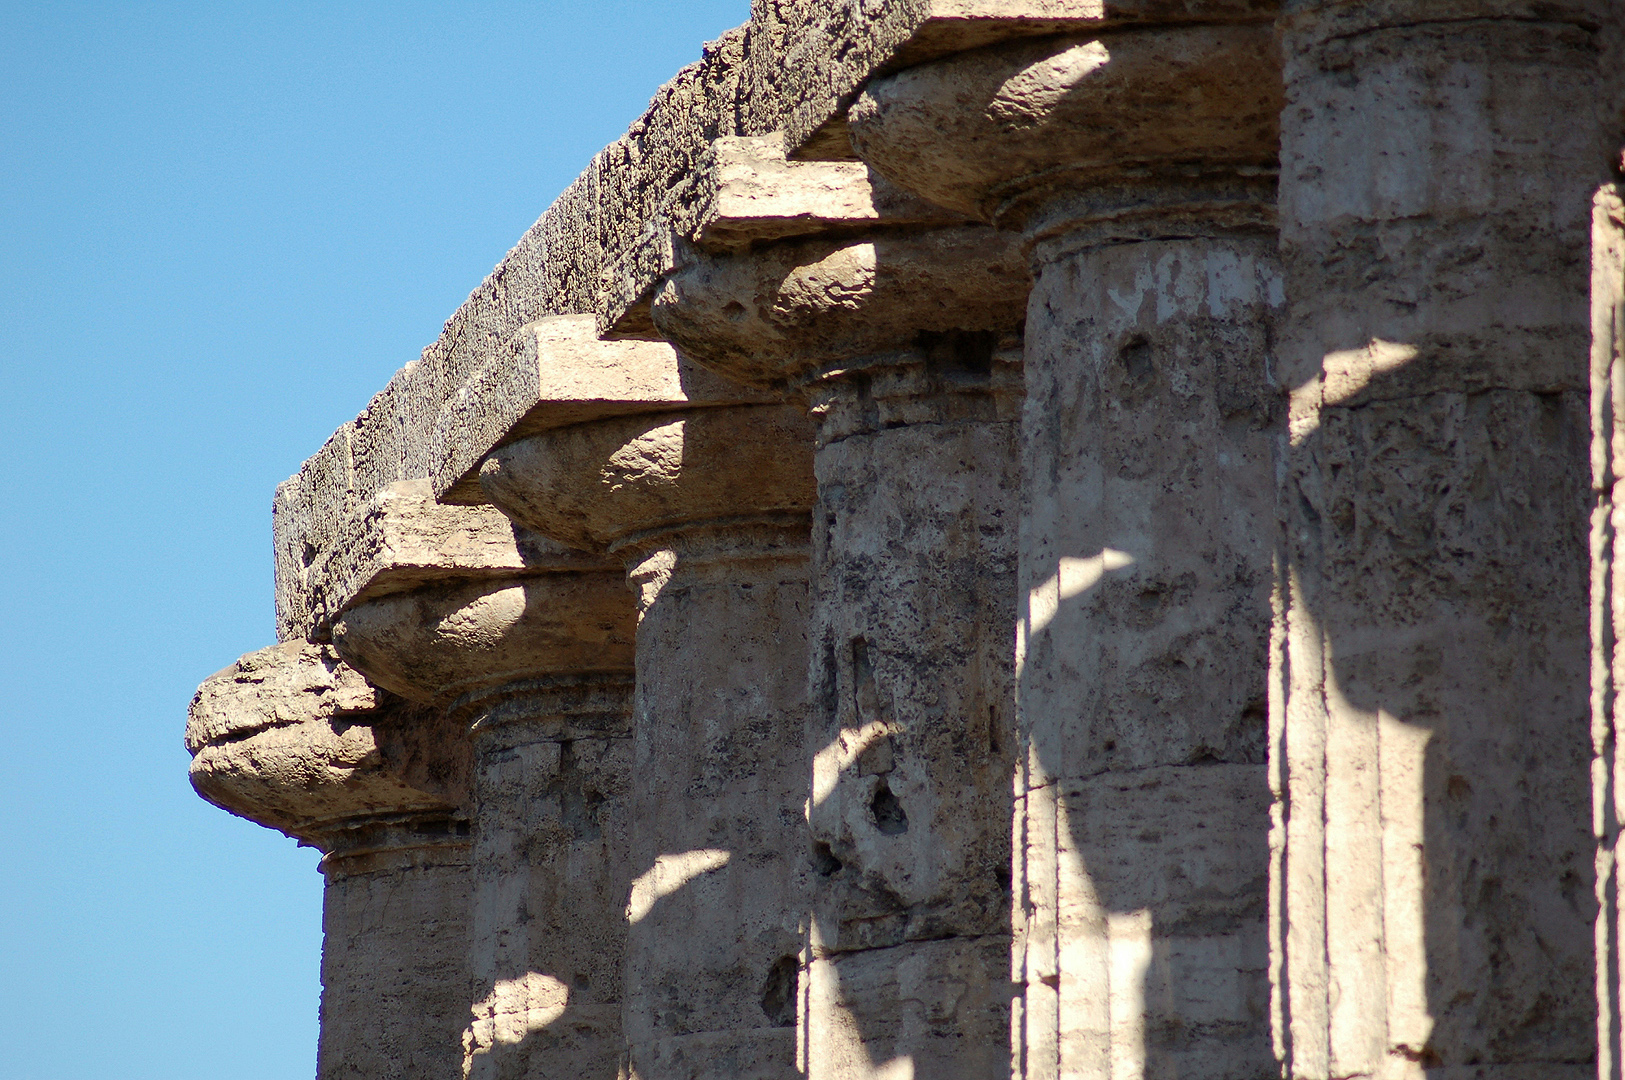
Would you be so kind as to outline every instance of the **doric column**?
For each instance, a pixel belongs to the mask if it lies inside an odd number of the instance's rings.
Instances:
[[[483,489],[514,520],[572,546],[609,551],[624,560],[638,603],[630,846],[635,875],[626,904],[627,955],[624,1021],[631,1077],[652,1080],[794,1077],[797,965],[811,864],[802,816],[807,784],[803,742],[808,508],[812,501],[811,438],[801,415],[777,405],[735,405],[598,419],[515,440],[493,451],[480,472]]]
[[[1275,1075],[1269,1025],[1266,729],[1278,416],[1271,360],[1272,325],[1283,297],[1272,226],[1279,80],[1269,25],[1141,26],[993,46],[873,80],[850,114],[854,145],[868,163],[896,183],[942,205],[1022,232],[1035,276],[1026,318],[1017,660],[1021,770],[1016,792],[1015,1075],[1033,1079],[1065,1076],[1255,1078]],[[1250,15],[1235,5],[1213,5],[1214,20]]]
[[[1013,620],[1015,420],[1019,406],[1019,327],[1028,281],[1019,257],[1004,239],[985,226],[945,226],[782,241],[731,254],[694,252],[654,298],[654,322],[685,356],[743,383],[787,392],[810,408],[818,423],[810,670],[812,787],[809,814],[818,862],[804,984],[802,1067],[815,1080],[899,1075],[1003,1078],[1007,1073],[1009,899],[1010,655]]]
[[[626,855],[634,610],[615,568],[532,535],[518,537],[506,519],[489,507],[438,507],[424,491],[383,501],[369,531],[391,531],[384,524],[403,515],[441,524],[417,530],[440,539],[441,555],[423,562],[447,562],[445,548],[477,548],[483,552],[479,573],[401,581],[372,579],[365,589],[343,588],[330,633],[339,654],[377,685],[444,713],[471,741],[474,832],[469,947],[472,1017],[464,1013],[462,1075],[469,1078],[578,1076],[614,1080],[621,1060],[620,970],[625,948],[620,908],[630,877]]]
[[[1598,25],[1621,17],[1612,1],[1288,2],[1282,23],[1287,96],[1282,133],[1281,225],[1290,312],[1282,338],[1282,378],[1291,393],[1291,451],[1284,500],[1291,592],[1286,596],[1280,784],[1285,822],[1282,928],[1285,1042],[1292,1077],[1361,1076],[1589,1077],[1595,1048],[1587,708],[1588,353],[1592,199],[1618,146],[1599,137]]]
[[[331,647],[296,642],[253,652],[203,683],[192,703],[186,736],[193,786],[210,802],[324,850],[322,989],[317,1075],[322,1080],[410,1080],[457,1075],[466,1014],[469,829],[466,813],[467,756],[464,740],[446,732],[440,716],[379,691],[342,663]]]

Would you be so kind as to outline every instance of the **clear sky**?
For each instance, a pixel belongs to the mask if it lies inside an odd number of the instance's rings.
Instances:
[[[285,1080],[314,1074],[322,886],[313,851],[202,803],[188,788],[181,736],[193,687],[242,653],[273,643],[269,505],[273,488],[411,358],[598,148],[617,137],[662,81],[699,55],[701,42],[748,18],[748,0],[533,0],[529,3],[24,3],[0,3],[0,568],[0,1080]]]

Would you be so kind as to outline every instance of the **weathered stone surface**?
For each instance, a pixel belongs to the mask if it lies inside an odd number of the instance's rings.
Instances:
[[[448,1075],[456,1067],[467,985],[468,832],[463,810],[468,783],[467,750],[459,738],[448,738],[440,715],[388,697],[344,665],[328,646],[289,643],[250,654],[203,684],[192,705],[187,732],[194,788],[213,803],[326,850],[320,1042],[318,1080],[360,1077],[403,1080],[422,1075]]]
[[[622,913],[633,870],[629,849],[631,757],[630,722],[632,679],[627,672],[546,679],[517,694],[495,695],[461,714],[472,722],[475,797],[479,824],[472,855],[473,889],[470,966],[475,985],[472,1020],[463,1037],[464,1075],[472,1080],[568,1076],[591,1080],[615,1080],[623,1040],[621,1019],[626,929]]]
[[[747,252],[703,258],[671,277],[655,301],[655,322],[687,355],[743,381],[793,390],[819,420],[810,683],[815,705],[806,752],[815,759],[809,817],[823,870],[814,884],[810,964],[833,954],[889,947],[928,984],[960,977],[934,967],[987,960],[987,935],[1001,936],[1008,928],[1008,756],[1009,603],[1005,492],[1014,487],[1012,366],[999,344],[1019,329],[1028,278],[1008,237],[973,226],[759,244]],[[914,1047],[918,1034],[884,997],[858,996],[846,1005],[837,989],[809,997],[802,1061],[809,1077],[862,1076],[838,1033],[857,1031],[876,1048]],[[1002,961],[973,977],[993,995],[959,1037],[980,1049],[959,1060],[963,1076],[1002,1075],[1008,1016],[1009,992]],[[918,1047],[922,1069],[954,1047],[927,1038]]]
[[[1377,1070],[1590,1076],[1595,1066],[1592,858],[1582,819],[1590,787],[1578,777],[1592,751],[1582,732],[1587,656],[1586,596],[1588,269],[1592,193],[1607,173],[1593,124],[1600,89],[1592,4],[1525,5],[1372,3],[1294,6],[1285,41],[1289,106],[1283,117],[1282,234],[1290,309],[1282,350],[1293,396],[1288,480],[1283,492],[1291,588],[1285,603],[1281,741],[1283,1050],[1290,1076],[1316,1077]],[[1479,261],[1497,268],[1492,282],[1473,268]]]
[[[448,828],[445,821],[381,823],[358,831],[322,860],[326,884],[323,908],[322,992],[317,1067],[317,1080],[414,1080],[427,1076],[456,1076],[460,1056],[459,1031],[467,1014],[469,873],[467,829]]]
[[[502,447],[488,459],[480,477],[492,499],[522,523],[569,543],[619,552],[639,593],[631,846],[636,875],[628,899],[625,1022],[630,1076],[648,1078],[794,1077],[797,976],[812,859],[803,828],[807,773],[800,755],[806,724],[807,511],[813,497],[810,426],[797,411],[773,404],[608,419],[547,432]]]
[[[1274,484],[1281,409],[1268,372],[1272,322],[1284,299],[1271,238],[1176,239],[1086,249],[1043,265],[1030,309],[1022,473],[1028,495],[1021,554],[1020,713],[1027,775],[1018,789],[1032,828],[1022,853],[1028,905],[1055,905],[1025,942],[1027,1076],[1106,1070],[1110,1061],[1134,1062],[1148,1076],[1265,1077],[1273,1070],[1268,1010],[1266,709],[1273,567]]]
[[[209,802],[328,850],[334,833],[352,820],[380,815],[451,811],[465,800],[467,778],[466,755],[446,743],[436,717],[389,698],[344,664],[330,647],[293,642],[247,655],[200,686],[190,710],[185,742],[193,757],[190,773],[194,786]]]
[[[973,225],[850,238],[836,237],[780,242],[735,255],[700,256],[668,278],[654,301],[654,318],[664,333],[697,362],[744,383],[786,389],[801,386],[828,367],[832,378],[868,359],[906,352],[929,352],[934,342],[967,335],[996,335],[1019,329],[1029,284],[1025,263],[1012,239],[984,226]]]
[[[1114,34],[1062,37],[988,49],[913,68],[872,82],[851,112],[854,145],[871,165],[898,184],[975,218],[1027,228],[1030,236],[1043,235],[1043,224],[1029,220],[1035,213],[1054,214],[1078,202],[1098,213],[1102,200],[1118,219],[1165,215],[1163,208],[1137,206],[1162,183],[1193,190],[1193,178],[1216,173],[1222,190],[1237,173],[1274,171],[1281,97],[1273,37],[1267,24],[1124,30]]]
[[[193,712],[194,778],[207,798],[329,850],[321,1077],[696,1078],[1055,1080],[1067,1076],[1442,1080],[1620,1080],[1617,753],[1620,402],[1625,6],[1601,0],[756,0],[750,23],[707,46],[531,228],[430,345],[278,491],[273,508],[279,647],[205,683]]]
[[[675,531],[689,522],[731,516],[723,507],[742,506],[754,514],[803,513],[812,501],[811,428],[798,412],[776,404],[630,416],[558,429],[509,444],[488,457],[480,478],[489,497],[515,520],[563,543],[586,550],[619,550],[646,532]],[[737,454],[740,445],[772,448],[758,458]],[[706,461],[712,468],[692,468],[694,461]]]
[[[495,355],[443,407],[435,423],[431,469],[436,494],[445,502],[484,502],[477,480],[479,465],[490,450],[541,431],[619,415],[681,409],[685,407],[769,401],[767,396],[726,380],[686,360],[665,342],[599,340],[592,317],[566,314],[542,319],[522,327],[506,350]]]
[[[792,77],[786,92],[784,127],[788,149],[802,156],[842,158],[850,154],[843,116],[867,81],[880,74],[921,65],[938,58],[1016,39],[1103,30],[1126,24],[1149,23],[1269,21],[1280,0],[953,0],[891,0],[877,4],[846,0],[812,21],[785,58]]]
[[[959,217],[887,182],[859,161],[787,161],[781,137],[770,135],[727,137],[715,139],[698,169],[696,198],[690,203],[672,206],[674,232],[713,252],[739,250],[757,242],[880,226],[895,227],[957,224]]]

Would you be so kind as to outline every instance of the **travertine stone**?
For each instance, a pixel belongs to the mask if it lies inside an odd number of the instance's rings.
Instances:
[[[871,83],[851,111],[853,142],[866,161],[887,177],[939,204],[1002,225],[1024,227],[1031,238],[1076,228],[1079,217],[1093,219],[1096,232],[1146,219],[1165,220],[1169,210],[1156,195],[1171,186],[1183,200],[1214,189],[1203,201],[1218,201],[1246,175],[1273,173],[1281,98],[1272,32],[1267,25],[1135,28],[994,47],[911,69]],[[1211,207],[1192,216],[1211,218]]]
[[[459,1036],[467,1016],[470,869],[468,822],[430,818],[378,823],[348,831],[321,862],[326,882],[323,909],[322,991],[317,1066],[317,1080],[415,1080],[427,1076],[456,1076],[460,1058]]]
[[[435,584],[362,601],[345,610],[332,628],[335,646],[374,681],[427,704],[449,707],[449,718],[472,735],[476,840],[473,851],[470,963],[474,986],[472,1021],[463,1036],[463,1075],[474,1080],[565,1075],[613,1080],[621,1052],[619,975],[626,942],[620,907],[631,881],[626,846],[630,765],[628,715],[633,659],[633,607],[615,570],[573,569],[487,580]]]
[[[339,526],[329,547],[304,573],[310,615],[302,631],[314,640],[327,637],[334,619],[347,608],[364,601],[436,583],[505,580],[546,571],[601,568],[591,557],[511,524],[500,512],[489,506],[448,506],[435,502],[427,479],[389,484]]]
[[[833,380],[877,357],[922,356],[950,338],[1006,333],[1019,328],[1030,282],[1023,259],[1010,239],[980,224],[943,228],[802,239],[761,246],[737,255],[695,253],[687,265],[669,276],[655,297],[654,318],[663,333],[694,361],[742,383],[791,391],[816,381]]]
[[[1268,790],[1263,776],[1278,404],[1267,374],[1272,319],[1282,299],[1271,237],[1156,240],[1086,249],[1044,265],[1034,292],[1028,335],[1023,474],[1030,506],[1023,524],[1020,713],[1025,745],[1025,883],[1057,906],[1053,931],[1034,926],[1024,942],[1029,1077],[1105,1068],[1108,1060],[1142,1061],[1146,1077],[1203,1076],[1252,1080],[1270,1075],[1266,930]],[[1038,828],[1034,804],[1058,802],[1054,827]],[[1053,1060],[1038,1049],[1058,1037]],[[1123,925],[1139,937],[1119,945]]]
[[[459,1059],[458,1040],[466,1012],[468,875],[467,760],[462,741],[446,738],[440,714],[390,698],[343,664],[329,646],[285,644],[247,655],[199,687],[186,730],[194,788],[213,803],[324,849],[324,937],[318,1078],[393,1080],[454,1073]]]
[[[670,278],[654,302],[656,324],[689,356],[743,382],[789,389],[819,418],[810,686],[815,704],[808,751],[814,758],[810,820],[822,867],[814,895],[802,1061],[810,1077],[879,1075],[907,1059],[919,1075],[1002,1076],[1006,1069],[1010,732],[1008,711],[1013,550],[1008,499],[1015,487],[1013,434],[1019,376],[1011,349],[999,347],[1019,329],[1028,281],[1009,239],[977,225],[916,232],[788,241],[733,255],[703,257]],[[966,1007],[920,1026],[888,990],[843,989],[843,971],[867,986],[869,962],[835,957],[872,950],[944,993],[970,979]]]
[[[787,147],[797,156],[814,158],[851,156],[843,115],[870,78],[1000,42],[1078,32],[1096,33],[1126,24],[1147,23],[1269,21],[1279,0],[883,0],[879,3],[844,0],[811,17],[784,60],[790,76],[784,108]]]
[[[812,862],[805,836],[806,765],[801,753],[806,713],[807,509],[812,501],[811,432],[800,413],[778,405],[719,408],[606,420],[543,433],[498,449],[486,462],[481,479],[493,501],[524,524],[564,541],[619,552],[639,597],[631,846],[636,873],[627,906],[626,1029],[631,1077],[651,1079],[793,1078],[798,963]]]
[[[1288,107],[1283,115],[1282,238],[1290,312],[1280,352],[1292,397],[1289,469],[1283,493],[1288,561],[1278,792],[1282,815],[1281,1050],[1290,1076],[1593,1076],[1595,1067],[1592,854],[1586,830],[1587,516],[1588,280],[1593,198],[1614,149],[1598,136],[1597,19],[1618,17],[1618,5],[1394,2],[1289,4],[1284,37]]]
[[[1272,324],[1284,297],[1269,224],[1279,85],[1267,26],[1138,27],[985,49],[871,82],[851,114],[854,144],[877,170],[942,204],[1023,229],[1035,271],[1025,336],[1018,701],[1024,766],[1016,787],[1016,970],[1023,1000],[1015,1028],[1016,1074],[1031,1078],[1073,1075],[1202,1076],[1251,1080],[1273,1074],[1267,973],[1268,793],[1264,769],[1278,407],[1270,369]]]
[[[762,402],[771,400],[686,361],[666,342],[599,340],[592,316],[560,315],[527,324],[449,400],[437,417],[431,453],[435,493],[445,502],[483,503],[477,477],[480,463],[491,449],[538,432],[606,417],[710,405]]]
[[[859,161],[786,161],[782,137],[772,135],[717,138],[698,168],[696,199],[671,207],[673,231],[710,251],[740,250],[756,242],[884,226],[899,227],[957,223],[959,217],[879,178]]]

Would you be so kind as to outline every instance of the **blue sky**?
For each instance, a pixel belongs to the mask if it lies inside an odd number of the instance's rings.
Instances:
[[[269,514],[271,490],[430,340],[458,304],[597,150],[618,135],[660,84],[719,32],[748,18],[748,0],[616,0],[516,3],[0,3],[0,568],[0,999],[0,1078],[27,1080],[266,1080],[314,1074],[321,886],[313,851],[201,803],[187,787],[181,735],[187,701],[201,678],[273,640]]]

